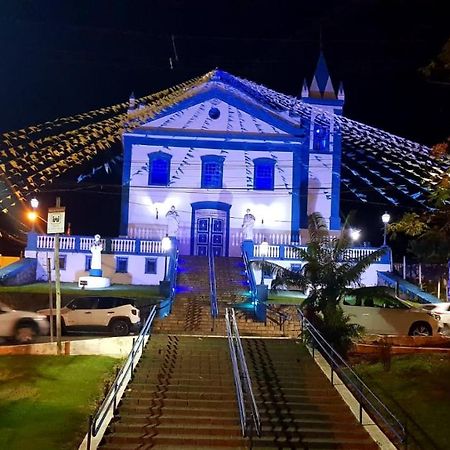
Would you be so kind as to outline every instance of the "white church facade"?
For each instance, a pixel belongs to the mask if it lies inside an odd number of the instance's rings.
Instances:
[[[113,284],[156,285],[167,277],[168,257],[178,251],[182,255],[241,256],[244,241],[248,257],[260,258],[260,245],[264,240],[270,245],[267,257],[286,267],[299,267],[292,245],[306,244],[308,238],[307,227],[309,214],[316,212],[322,214],[332,232],[341,230],[340,205],[341,173],[342,138],[344,94],[341,87],[335,93],[324,58],[321,54],[310,87],[304,83],[300,98],[290,97],[219,70],[209,73],[188,88],[184,88],[180,100],[167,103],[157,115],[143,123],[137,123],[140,107],[131,97],[128,115],[129,127],[123,134],[123,159],[120,237],[101,239],[103,249],[102,270]],[[93,236],[62,236],[60,243],[61,281],[77,282],[91,272]],[[49,260],[53,259],[54,236],[29,234],[25,256],[37,259],[36,280],[47,280]],[[390,270],[390,252],[366,271],[361,282],[366,285],[377,285],[377,271]],[[350,257],[362,256],[376,249],[366,247],[351,249]],[[169,252],[163,248],[162,241],[167,235],[176,243]]]
[[[333,89],[322,54],[309,90],[305,85],[302,91],[302,101],[315,106],[308,122],[287,108],[282,110],[273,106],[257,85],[251,90],[237,78],[218,70],[214,71],[208,80],[193,88],[188,98],[165,109],[153,119],[123,135],[124,150],[121,235],[141,239],[161,239],[167,234],[177,238],[181,254],[207,255],[209,251],[218,256],[239,256],[244,235],[244,217],[247,211],[254,217],[253,240],[257,243],[265,239],[274,244],[289,244],[304,241],[306,237],[307,215],[318,211],[328,222],[331,229],[338,230],[341,226],[339,215],[341,143],[339,130],[333,122],[334,115],[341,115],[344,101],[342,89],[337,96]],[[135,106],[131,104],[131,116]]]

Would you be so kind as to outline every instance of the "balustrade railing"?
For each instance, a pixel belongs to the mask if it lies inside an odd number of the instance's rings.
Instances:
[[[146,254],[163,254],[161,241],[118,238],[108,239],[104,238],[100,240],[102,244],[104,253]],[[94,237],[76,236],[60,236],[60,250],[64,251],[83,252],[89,252],[94,242]],[[37,235],[35,250],[53,250],[55,247],[55,235]],[[35,248],[27,248],[31,250]]]

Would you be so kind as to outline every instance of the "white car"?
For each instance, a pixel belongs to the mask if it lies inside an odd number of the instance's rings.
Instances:
[[[141,325],[140,312],[137,308],[133,306],[134,299],[118,297],[107,297],[90,296],[76,298],[70,301],[65,307],[61,308],[61,324],[62,332],[73,331],[107,331],[116,336],[125,336],[132,332],[136,332],[140,330]],[[37,312],[50,318],[50,309],[45,309]],[[52,314],[55,315],[55,309]]]
[[[431,336],[437,334],[439,326],[438,321],[429,312],[422,309],[412,307],[401,299],[388,293],[380,293],[379,290],[372,290],[369,288],[365,288],[344,297],[341,301],[341,306],[344,312],[350,317],[350,321],[361,325],[365,328],[365,332],[369,334],[407,335],[412,336]]]
[[[447,336],[450,336],[450,302],[442,302],[438,303],[423,305],[421,308],[431,313],[434,318],[439,321],[439,332]]]
[[[49,323],[45,315],[27,311],[16,310],[12,309],[5,305],[0,303],[0,337],[13,340],[21,344],[30,343],[34,341],[37,335],[46,335],[49,331]]]

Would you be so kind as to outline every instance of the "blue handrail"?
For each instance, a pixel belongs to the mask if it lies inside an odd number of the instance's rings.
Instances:
[[[241,421],[241,428],[244,436],[248,436],[249,425],[244,400],[248,403],[252,423],[258,436],[261,436],[261,423],[259,411],[255,398],[252,385],[238,328],[234,308],[227,309],[225,315],[226,319],[227,333],[233,367],[233,372],[235,379],[235,384],[237,388],[238,403]],[[240,393],[238,390],[238,386],[240,386]]]
[[[312,346],[313,356],[315,347],[324,355],[331,369],[331,381],[333,384],[333,376],[335,371],[340,376],[343,381],[356,396],[359,403],[359,420],[362,424],[363,404],[369,415],[374,416],[381,422],[394,438],[398,444],[406,445],[407,439],[406,428],[394,415],[388,408],[371,390],[327,341],[305,316],[299,307],[298,309],[300,319],[302,326],[302,338],[305,342],[307,336],[309,338],[309,342]]]
[[[115,413],[118,404],[117,397],[120,390],[132,379],[133,373],[150,335],[150,329],[156,314],[157,307],[153,306],[148,317],[141,330],[137,338],[133,340],[133,346],[125,362],[116,377],[102,403],[93,416],[90,417],[87,444],[87,450],[90,450],[91,438],[96,437],[104,422],[106,417],[111,410]]]
[[[217,298],[216,285],[215,271],[214,256],[212,253],[212,247],[210,244],[209,253],[209,271],[210,293],[211,315],[213,318],[217,318],[219,314],[218,302]]]
[[[255,280],[253,272],[250,267],[250,262],[248,258],[247,253],[244,251],[242,254],[243,259],[247,277],[249,285],[250,291],[251,297],[252,295],[252,300],[256,300],[257,296],[256,280]]]

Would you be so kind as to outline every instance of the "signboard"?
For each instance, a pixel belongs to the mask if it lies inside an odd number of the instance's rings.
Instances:
[[[65,233],[65,207],[55,207],[53,208],[49,208],[48,212],[47,229],[47,234]]]

